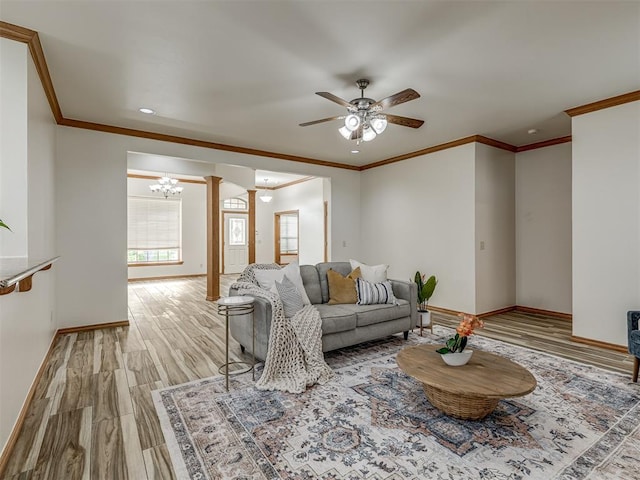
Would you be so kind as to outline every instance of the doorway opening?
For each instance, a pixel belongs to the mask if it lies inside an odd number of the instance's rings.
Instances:
[[[275,214],[275,262],[280,265],[286,265],[299,259],[299,213],[297,209],[292,211],[276,212]]]

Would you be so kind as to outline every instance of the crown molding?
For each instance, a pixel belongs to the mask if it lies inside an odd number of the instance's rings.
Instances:
[[[267,186],[255,186],[256,190],[277,190],[279,189],[288,187],[301,183],[318,178],[313,176],[312,176],[308,176],[303,178],[295,180],[285,183],[271,187]]]
[[[0,37],[20,42],[27,44],[33,61],[41,82],[55,120],[58,125],[63,118],[61,109],[55,92],[39,37],[36,31],[15,25],[6,22],[0,21]]]
[[[426,148],[380,161],[364,165],[360,169],[361,171],[370,169],[424,155],[447,149],[452,148],[470,143],[479,143],[516,153],[517,147],[509,144],[480,135],[473,135],[470,136]]]
[[[286,154],[243,147],[184,137],[129,128],[96,123],[72,119],[62,118],[58,125],[122,135],[149,139],[199,147],[265,157],[273,158],[342,169],[355,170],[359,170],[359,167],[351,165]]]
[[[546,147],[560,144],[567,143],[572,141],[572,136],[571,135],[548,140],[534,143],[521,146],[517,147],[516,152],[518,153],[532,150]]]
[[[475,142],[483,144],[515,153],[517,151],[517,147],[513,145],[486,137],[481,135],[474,135]]]
[[[612,97],[580,106],[565,110],[566,114],[572,117],[620,105],[640,100],[640,90],[635,91]]]
[[[429,147],[416,151],[404,154],[368,164],[361,166],[360,169],[362,171],[394,163],[416,157],[428,154],[447,149],[474,142],[476,141],[476,136],[468,136],[460,139]]]
[[[178,175],[173,175],[172,173],[171,177],[180,181],[178,182],[184,183],[201,184],[206,185],[206,180],[198,180],[182,178]],[[150,175],[134,174],[128,173],[127,176],[128,178],[145,179],[157,181],[159,177]]]

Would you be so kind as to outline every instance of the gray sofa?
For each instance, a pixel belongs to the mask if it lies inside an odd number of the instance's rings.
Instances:
[[[300,265],[301,275],[306,292],[311,302],[318,310],[322,319],[322,345],[325,352],[403,332],[406,340],[409,331],[417,324],[417,288],[414,282],[390,280],[394,294],[398,300],[398,304],[363,305],[347,304],[329,305],[329,292],[327,278],[327,272],[330,268],[345,276],[351,272],[350,262],[327,262],[314,265]],[[255,298],[255,354],[257,358],[264,360],[267,352],[272,313],[271,304],[263,298]],[[243,351],[252,349],[252,325],[250,316],[239,316],[230,319],[230,331],[233,338],[239,342]],[[238,295],[236,289],[230,289],[229,295]]]

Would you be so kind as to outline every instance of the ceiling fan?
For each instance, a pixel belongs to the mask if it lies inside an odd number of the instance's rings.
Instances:
[[[299,124],[303,127],[334,120],[344,120],[344,126],[338,130],[345,139],[360,141],[371,141],[386,129],[387,123],[391,123],[407,127],[419,128],[425,121],[406,117],[382,113],[385,109],[419,98],[419,94],[414,89],[407,89],[378,101],[364,97],[364,91],[369,84],[369,80],[365,79],[356,80],[356,84],[361,91],[361,97],[347,101],[328,92],[315,92],[320,96],[347,108],[347,114],[325,118]]]

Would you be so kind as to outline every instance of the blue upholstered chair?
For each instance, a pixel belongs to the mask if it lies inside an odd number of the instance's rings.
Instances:
[[[639,327],[640,311],[629,311],[627,315],[628,331],[628,350],[634,357],[633,382],[637,382],[640,362],[640,332]]]

